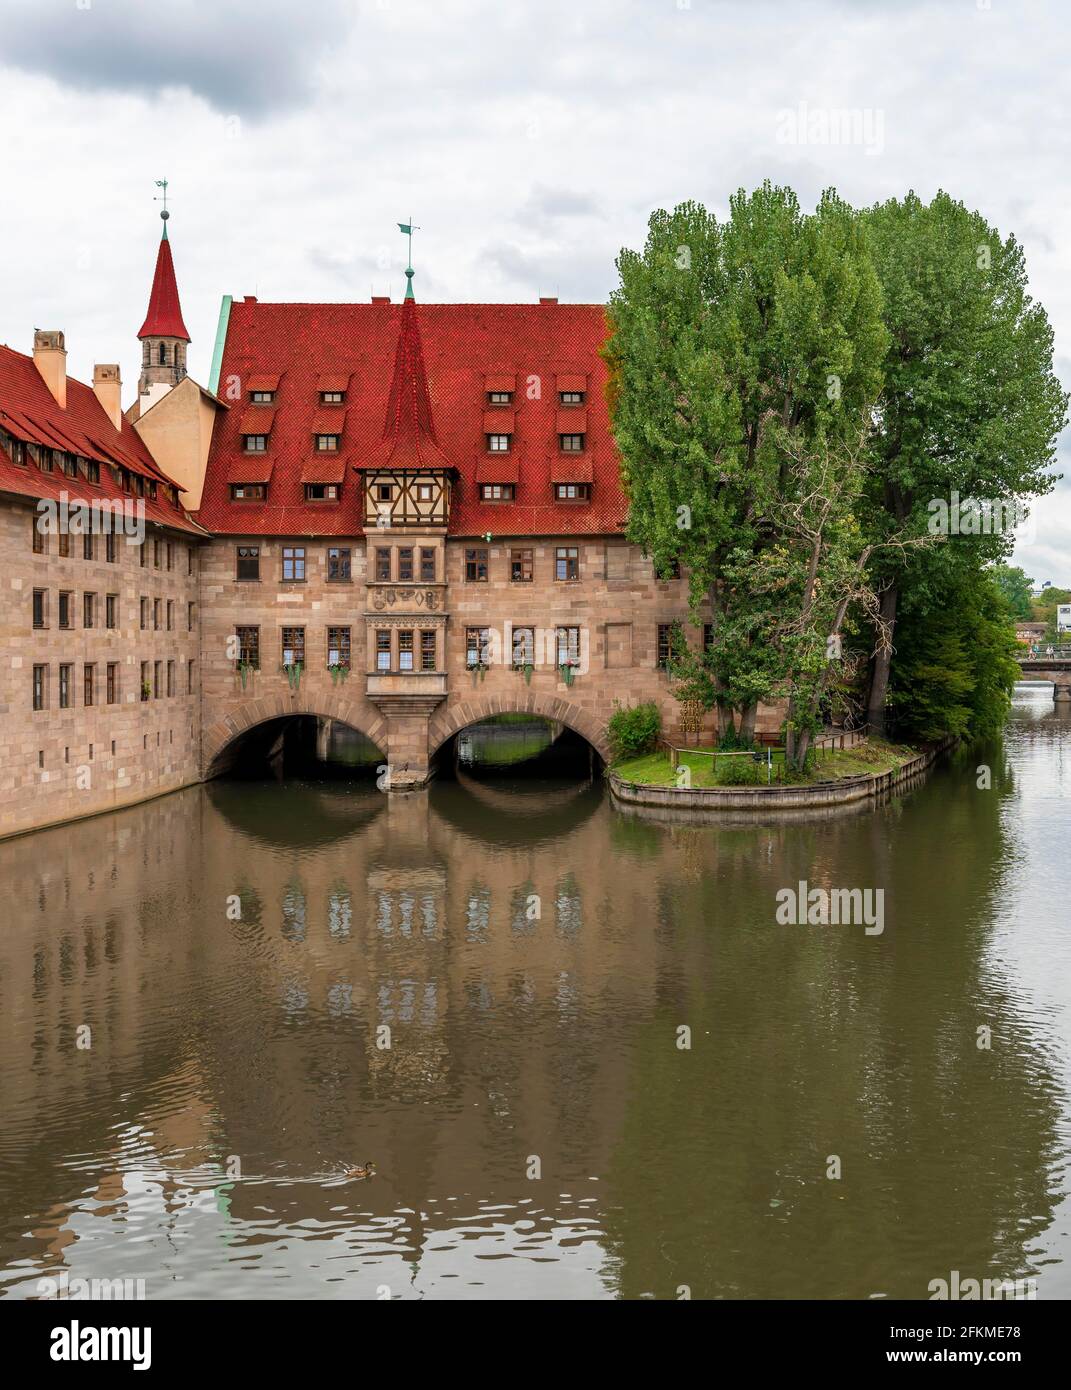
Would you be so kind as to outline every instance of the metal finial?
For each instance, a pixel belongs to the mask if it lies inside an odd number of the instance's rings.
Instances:
[[[155,186],[162,188],[163,192],[161,197],[154,197],[154,201],[162,201],[163,205],[160,216],[164,223],[163,235],[166,239],[167,232],[166,223],[169,218],[170,214],[167,208],[167,195],[168,181],[165,177],[164,179],[155,181]]]

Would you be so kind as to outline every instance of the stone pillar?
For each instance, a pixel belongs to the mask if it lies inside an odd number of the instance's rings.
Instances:
[[[1054,703],[1060,703],[1071,702],[1071,684],[1060,684],[1054,683]]]

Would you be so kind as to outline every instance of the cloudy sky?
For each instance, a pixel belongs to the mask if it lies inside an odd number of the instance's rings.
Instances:
[[[135,335],[144,313],[160,227],[154,179],[170,179],[171,233],[195,377],[207,379],[221,294],[296,300],[344,300],[402,291],[405,243],[395,224],[414,216],[418,297],[427,300],[604,300],[615,283],[614,258],[621,245],[640,245],[650,210],[692,197],[722,211],[733,190],[769,178],[792,185],[808,208],[829,184],[855,204],[943,187],[1024,243],[1032,288],[1054,321],[1059,375],[1071,387],[1071,96],[1071,7],[1059,0],[400,0],[0,0],[0,185],[3,189],[0,340],[28,351],[34,326],[66,331],[70,371],[86,379],[94,361],[120,361],[131,398],[140,359]],[[1071,584],[1071,439],[1062,440],[1060,467],[1069,478],[1036,507],[1036,535],[1016,555],[1036,579]],[[793,142],[790,118],[805,110],[858,113],[853,143]]]

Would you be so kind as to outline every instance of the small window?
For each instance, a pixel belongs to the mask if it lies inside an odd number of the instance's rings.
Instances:
[[[266,496],[266,488],[264,484],[231,484],[231,500],[242,501],[263,500]]]
[[[255,404],[271,404],[274,400],[275,395],[274,391],[253,391],[250,395],[251,402]]]
[[[117,662],[109,662],[106,668],[106,701],[108,705],[117,703],[119,698],[119,666]]]
[[[316,450],[322,452],[332,452],[337,451],[340,438],[338,434],[318,434],[316,437]]]
[[[85,662],[83,670],[83,703],[85,707],[93,707],[95,703],[95,664]]]
[[[32,706],[34,711],[44,710],[47,706],[48,666],[41,664],[33,665]]]
[[[340,391],[324,391],[320,393],[321,403],[326,405],[339,404],[343,403],[344,396],[344,392]]]
[[[46,532],[38,525],[38,517],[35,515],[32,520],[32,553],[37,554],[43,554],[47,553],[46,539]]]
[[[434,672],[437,668],[437,639],[435,630],[422,630],[421,635],[421,669],[425,672]]]
[[[142,568],[147,567],[148,557],[148,547],[149,541],[146,539],[141,542],[139,550],[139,563]]]
[[[282,632],[282,663],[284,667],[304,665],[305,661],[305,629],[301,627],[283,627]]]
[[[491,629],[487,627],[466,629],[466,667],[489,666],[491,659]]]
[[[32,596],[32,624],[34,629],[43,629],[47,627],[47,603],[48,591],[43,589],[34,589]]]
[[[436,552],[434,548],[420,548],[420,576],[421,582],[436,582]]]
[[[381,671],[389,671],[391,667],[391,634],[389,630],[376,630],[376,670]]]
[[[96,608],[96,594],[88,592],[83,594],[83,628],[91,629],[95,626]]]
[[[489,391],[487,394],[488,403],[493,406],[507,406],[512,403],[513,395],[512,391]]]
[[[106,599],[105,622],[106,629],[116,629],[118,626],[118,594],[107,594]]]
[[[236,579],[242,581],[256,581],[260,579],[259,568],[260,555],[258,546],[238,546],[237,551]]]
[[[160,598],[155,598],[152,605],[153,611],[153,630],[158,632],[161,628],[162,602]]]
[[[579,665],[580,655],[580,628],[576,626],[558,627],[556,634],[558,665]]]
[[[169,541],[166,544],[166,569],[172,572],[174,565],[174,556],[175,548],[173,542]]]
[[[377,548],[375,554],[375,576],[377,582],[389,582],[391,578],[391,550],[387,548]]]
[[[162,660],[156,660],[153,664],[153,697],[157,699],[161,698],[164,689],[163,682],[163,664]]]
[[[563,407],[583,405],[585,392],[580,391],[561,391],[559,394],[559,402]]]
[[[378,501],[383,501],[390,502],[393,498],[393,485],[388,483],[381,483],[376,485],[376,496]]]
[[[112,532],[108,532],[106,536],[106,561],[109,563],[117,563],[117,555],[118,537]]]
[[[99,465],[96,461],[95,460],[84,460],[84,470],[86,479],[90,484],[98,485],[100,480]]]
[[[417,500],[420,502],[430,502],[434,500],[434,485],[426,482],[421,482],[417,484]]]
[[[168,697],[174,697],[176,694],[176,673],[175,662],[172,658],[167,661],[166,682],[166,692]]]
[[[79,474],[76,456],[67,453],[61,455],[63,473],[70,478],[77,478]]]
[[[329,547],[327,553],[328,557],[327,578],[329,582],[348,582],[351,578],[351,548]]]
[[[327,666],[332,667],[349,668],[350,664],[351,642],[351,629],[347,626],[333,626],[327,628]]]
[[[338,484],[308,483],[305,486],[305,496],[307,501],[337,501],[339,494]]]
[[[283,546],[282,551],[282,582],[302,582],[306,579],[305,556],[305,547],[287,547]]]
[[[482,484],[480,494],[482,501],[513,501],[515,496],[515,488],[513,484]]]
[[[146,630],[148,626],[149,600],[146,596],[141,596],[139,606],[140,630]]]
[[[674,625],[670,623],[657,624],[656,655],[656,666],[662,670],[667,670],[671,660],[673,649],[673,631]]]
[[[466,582],[486,582],[488,578],[488,550],[484,548],[467,548],[465,552],[465,576]]]
[[[237,626],[235,632],[238,643],[238,654],[236,662],[238,666],[244,665],[256,670],[260,668],[259,626]]]
[[[74,668],[72,664],[60,664],[59,669],[59,708],[71,708],[73,699],[73,678]]]
[[[414,670],[414,634],[412,630],[399,630],[398,635],[398,645],[399,671],[410,671]]]
[[[507,433],[495,433],[486,435],[487,445],[488,452],[508,452],[510,448],[510,442],[511,436]]]
[[[401,547],[398,551],[398,578],[400,582],[412,582],[414,574],[414,553],[412,547]]]
[[[244,446],[245,452],[251,453],[266,452],[267,436],[263,434],[250,434],[244,436]]]
[[[512,663],[515,668],[535,665],[535,629],[529,626],[513,627],[512,638]]]
[[[570,433],[568,434],[560,434],[559,438],[560,448],[563,452],[577,453],[584,451],[585,437],[584,433]]]
[[[169,599],[166,604],[166,628],[169,632],[174,630],[174,601]]]
[[[95,537],[90,531],[83,535],[83,558],[88,561],[93,561],[95,558]]]
[[[60,591],[58,598],[58,624],[61,629],[73,628],[73,593],[66,591]]]
[[[154,538],[153,545],[153,563],[155,568],[159,569],[161,566],[161,543],[159,538]]]
[[[569,483],[565,484],[555,484],[555,498],[559,501],[585,501],[590,500],[590,484]]]
[[[140,671],[141,675],[140,684],[140,698],[142,702],[147,702],[151,696],[150,664],[147,660],[140,663]]]
[[[533,578],[533,549],[527,548],[523,549],[513,549],[510,553],[510,580],[514,583],[531,583]]]
[[[579,569],[578,548],[572,547],[558,547],[555,553],[555,580],[560,581],[573,581],[579,579]]]
[[[192,632],[194,629],[195,607],[195,602],[191,600],[187,602],[187,632]]]
[[[58,536],[58,555],[62,558],[68,558],[70,555],[70,534],[65,530],[61,530]]]
[[[714,645],[714,623],[705,623],[703,626],[703,651],[706,653],[712,652]]]

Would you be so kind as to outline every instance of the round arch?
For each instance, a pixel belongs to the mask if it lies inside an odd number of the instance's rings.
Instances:
[[[604,728],[596,718],[578,706],[556,697],[527,692],[514,698],[498,695],[452,704],[429,721],[428,754],[430,762],[450,737],[471,725],[499,714],[525,713],[561,723],[586,740],[606,763],[610,756]]]
[[[310,699],[299,693],[278,694],[251,701],[205,728],[202,739],[202,757],[203,775],[207,779],[215,775],[222,755],[238,739],[256,727],[280,719],[302,716],[330,719],[346,725],[367,738],[386,754],[387,722],[375,707],[365,700],[348,698],[342,686],[337,693],[318,692]]]

